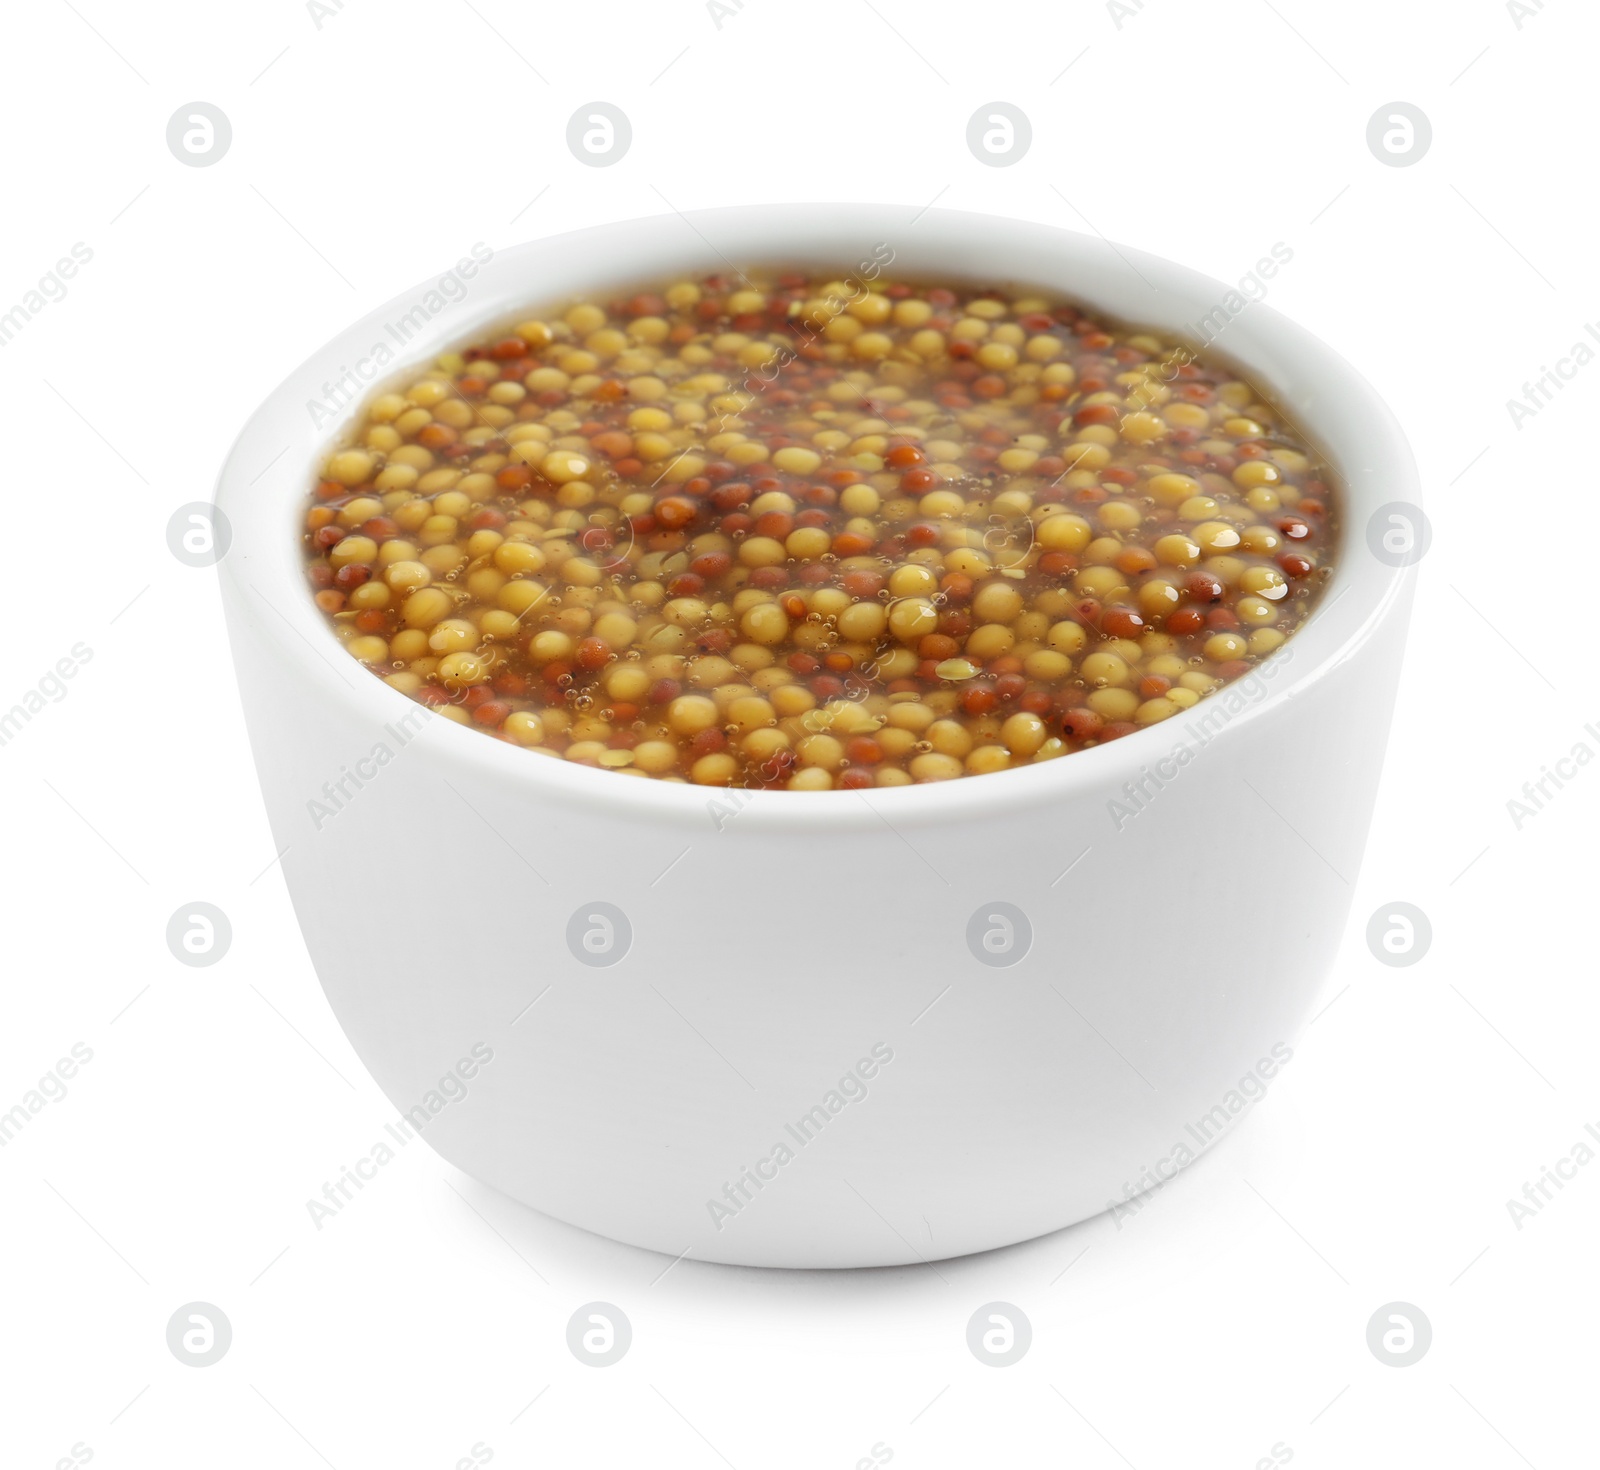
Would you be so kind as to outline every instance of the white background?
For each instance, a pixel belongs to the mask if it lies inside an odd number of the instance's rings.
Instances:
[[[1599,1123],[1591,839],[1600,775],[1591,765],[1519,832],[1505,804],[1600,719],[1593,675],[1596,363],[1518,430],[1505,405],[1596,320],[1593,65],[1600,23],[1578,0],[1531,0],[1520,27],[1503,5],[1148,0],[1118,26],[1103,5],[750,0],[719,27],[693,0],[555,7],[351,0],[318,27],[301,4],[44,2],[8,13],[0,120],[8,143],[0,311],[81,240],[94,259],[0,351],[6,540],[0,707],[10,707],[80,640],[94,658],[0,753],[6,819],[0,1112],[79,1042],[95,1057],[0,1153],[0,1463],[26,1470],[91,1450],[97,1466],[448,1469],[479,1445],[500,1464],[849,1467],[881,1444],[904,1466],[1239,1467],[1291,1450],[1297,1466],[1592,1464],[1599,1160],[1517,1230],[1505,1204]],[[207,497],[227,445],[255,402],[331,332],[466,252],[598,222],[729,202],[869,199],[976,209],[1102,233],[1233,281],[1278,240],[1294,250],[1269,300],[1331,342],[1377,385],[1413,436],[1434,526],[1374,834],[1324,1012],[1237,1135],[1118,1226],[1105,1216],[1031,1244],[934,1267],[822,1275],[676,1264],[551,1223],[409,1148],[319,1233],[305,1202],[373,1144],[391,1113],[335,1026],[295,929],[259,801],[210,573],[180,566],[164,543],[171,511]],[[1266,906],[1294,903],[1256,853],[1226,853],[1193,943],[1220,944]],[[166,950],[168,915],[200,898],[231,916],[233,948],[213,969],[184,968]],[[582,1367],[564,1345],[568,1315],[598,1298],[627,1312],[635,1343],[614,1368]],[[340,899],[382,882],[414,886],[419,924],[447,923],[462,894],[411,855],[377,853]],[[585,168],[565,148],[567,118],[598,98],[630,115],[633,148],[615,167]],[[971,1312],[1001,1298],[1032,1319],[1031,1352],[1003,1371],[977,1363],[964,1341]],[[996,98],[1030,115],[1033,147],[1014,167],[983,167],[964,145],[968,117]],[[1402,899],[1431,917],[1432,951],[1409,969],[1380,965],[1363,938],[1370,914]],[[167,118],[194,99],[225,110],[235,139],[215,166],[182,167],[165,147]],[[1384,167],[1365,144],[1369,116],[1398,98],[1428,114],[1433,146],[1413,167]],[[195,1299],[221,1307],[235,1336],[217,1366],[184,1366],[166,1348],[168,1317]],[[1383,1365],[1366,1347],[1367,1319],[1398,1299],[1431,1319],[1433,1347],[1415,1367]]]

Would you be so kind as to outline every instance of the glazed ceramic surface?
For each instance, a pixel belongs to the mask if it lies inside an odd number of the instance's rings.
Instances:
[[[1414,463],[1398,426],[1369,386],[1338,356],[1273,310],[1177,265],[1089,237],[981,215],[882,206],[739,207],[615,224],[471,257],[344,331],[297,370],[250,419],[222,471],[218,499],[233,536],[220,570],[235,661],[267,811],[307,947],[340,1025],[396,1109],[445,1159],[530,1206],[615,1239],[697,1259],[788,1268],[912,1263],[996,1247],[1057,1229],[1124,1201],[1226,1136],[1288,1058],[1337,951],[1367,833],[1398,675],[1413,576],[1370,552],[1365,528],[1383,506],[1418,500]],[[431,715],[350,658],[312,602],[302,563],[299,524],[320,457],[372,392],[483,332],[578,295],[756,265],[847,275],[887,245],[888,275],[1044,288],[1121,321],[1197,340],[1266,389],[1336,469],[1343,537],[1332,581],[1307,625],[1255,672],[1166,724],[1038,766],[921,787],[812,793],[723,791],[637,779],[541,757]]]

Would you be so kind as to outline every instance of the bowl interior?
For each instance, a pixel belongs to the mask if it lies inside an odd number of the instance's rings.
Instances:
[[[324,698],[352,705],[376,728],[415,705],[370,674],[351,680],[340,671],[350,660],[311,599],[301,560],[298,521],[322,453],[346,433],[370,396],[481,333],[578,296],[649,285],[675,276],[765,268],[814,271],[846,279],[873,266],[900,277],[1035,288],[1074,302],[1120,325],[1145,328],[1227,364],[1274,400],[1335,473],[1341,534],[1331,581],[1305,625],[1271,659],[1281,665],[1270,691],[1239,718],[1257,720],[1372,636],[1412,575],[1365,553],[1364,528],[1381,505],[1418,500],[1415,464],[1398,424],[1371,387],[1336,353],[1279,313],[1236,289],[1171,262],[1087,235],[982,215],[898,206],[815,205],[716,209],[601,226],[494,252],[480,245],[450,269],[352,324],[295,370],[248,421],[221,472],[217,498],[232,527],[232,547],[219,569],[240,594],[233,602],[275,639]],[[1067,758],[966,780],[863,792],[750,793],[743,828],[867,827],[882,821],[878,809],[912,825],[1045,802],[1077,782],[1114,785],[1172,744],[1159,725]],[[706,790],[656,781],[618,779],[611,773],[537,757],[471,730],[440,722],[435,756],[536,787],[549,800],[624,809],[644,820],[704,822]]]

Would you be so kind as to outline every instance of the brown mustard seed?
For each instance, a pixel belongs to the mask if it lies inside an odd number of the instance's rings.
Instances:
[[[434,712],[534,752],[636,776],[719,786],[806,790],[896,786],[987,773],[1055,758],[1175,717],[1254,668],[1305,621],[1327,576],[1337,495],[1316,456],[1249,383],[1152,334],[1112,328],[1053,298],[900,282],[740,276],[678,281],[610,304],[580,301],[458,352],[368,403],[350,442],[328,454],[305,515],[305,550],[314,597],[353,657]]]

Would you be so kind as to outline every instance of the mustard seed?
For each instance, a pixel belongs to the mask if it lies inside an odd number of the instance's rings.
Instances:
[[[615,304],[577,300],[439,358],[404,389],[374,396],[350,439],[325,453],[305,510],[303,543],[314,599],[351,655],[400,692],[473,729],[577,764],[669,781],[807,791],[937,782],[1045,761],[1178,716],[1268,658],[1306,621],[1327,578],[1339,500],[1327,469],[1256,389],[1202,358],[1033,295],[756,273],[733,291],[724,278],[673,281]]]

